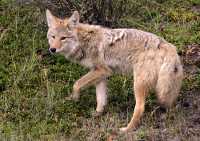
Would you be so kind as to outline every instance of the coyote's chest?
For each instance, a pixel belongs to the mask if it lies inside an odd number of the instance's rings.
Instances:
[[[80,64],[83,66],[87,67],[88,68],[93,68],[95,65],[94,61],[90,58],[86,58],[82,60],[81,60]]]

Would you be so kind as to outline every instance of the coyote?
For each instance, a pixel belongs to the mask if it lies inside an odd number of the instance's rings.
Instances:
[[[52,53],[58,53],[64,55],[67,59],[91,69],[88,73],[75,82],[73,86],[73,91],[70,98],[78,102],[80,95],[80,90],[91,85],[96,85],[96,96],[97,104],[95,116],[101,116],[107,103],[107,78],[114,73],[133,75],[134,79],[133,83],[135,99],[136,102],[132,119],[126,127],[120,128],[120,131],[124,133],[136,128],[138,125],[145,108],[145,98],[148,96],[149,90],[154,89],[160,104],[165,107],[170,107],[178,96],[180,90],[183,77],[183,69],[178,55],[176,49],[176,47],[162,38],[150,33],[135,29],[128,29],[124,28],[118,29],[111,29],[96,25],[83,24],[79,22],[79,14],[76,10],[70,18],[61,19],[52,15],[48,9],[46,12],[47,21],[49,29],[47,35],[48,41],[50,46],[49,51]]]

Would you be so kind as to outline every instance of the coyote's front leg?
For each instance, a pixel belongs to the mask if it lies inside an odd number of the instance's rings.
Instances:
[[[78,101],[80,97],[80,90],[86,87],[100,83],[100,81],[105,79],[106,77],[110,76],[111,72],[110,70],[104,67],[100,66],[97,66],[94,68],[89,72],[74,83],[73,87],[73,91],[71,97],[70,95],[70,99],[74,99],[72,100]]]
[[[104,113],[105,107],[107,103],[107,81],[108,80],[104,79],[102,80],[96,84],[96,95],[97,105],[96,110],[93,114],[94,117],[96,117],[100,116]]]

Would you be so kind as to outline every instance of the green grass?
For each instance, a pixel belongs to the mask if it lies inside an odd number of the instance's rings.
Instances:
[[[63,99],[71,92],[73,83],[82,75],[88,71],[78,65],[65,60],[62,56],[54,56],[48,55],[48,45],[46,37],[47,28],[45,21],[44,13],[37,8],[32,6],[17,6],[11,2],[5,0],[0,2],[0,30],[2,31],[0,35],[0,139],[7,140],[57,140],[91,140],[95,138],[98,140],[105,140],[113,128],[115,129],[122,126],[126,125],[130,119],[133,111],[134,99],[132,93],[132,89],[131,78],[120,76],[114,76],[109,79],[109,102],[108,113],[99,119],[95,119],[91,117],[91,112],[95,110],[96,103],[95,96],[95,89],[92,87],[82,92],[81,102],[77,103]],[[137,13],[130,10],[129,14],[118,22],[118,27],[133,27],[155,33],[163,37],[167,40],[176,45],[180,52],[187,45],[199,42],[200,38],[199,25],[200,27],[200,15],[190,9],[195,4],[199,4],[198,0],[179,0],[175,1],[169,0],[165,1],[159,0],[152,1],[137,3],[133,2],[132,6],[137,8]],[[134,136],[138,139],[144,139],[149,136],[149,132],[152,127],[146,128],[153,123],[155,117],[145,118],[145,116],[149,116],[155,105],[154,98],[148,98],[147,107],[148,107],[144,117],[144,122]],[[189,88],[194,84],[200,87],[200,78],[199,75],[195,78],[195,81],[185,80],[183,87]],[[36,51],[41,50],[47,54],[42,58]],[[119,137],[119,140],[127,139],[129,135],[125,137]],[[166,128],[174,129],[171,124]],[[168,119],[172,124],[174,120]],[[174,135],[174,130],[170,134]],[[177,114],[181,111],[175,111]],[[178,128],[176,132],[180,132]]]

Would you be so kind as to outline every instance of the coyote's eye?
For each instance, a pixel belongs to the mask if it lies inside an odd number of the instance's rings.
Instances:
[[[61,37],[60,41],[61,39],[62,41],[66,39],[68,37]]]

